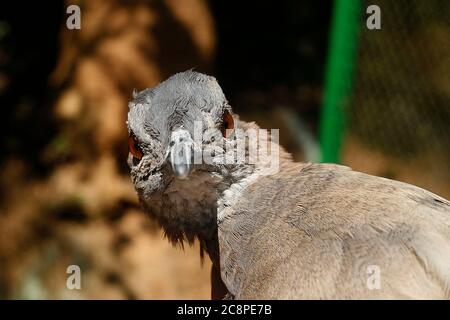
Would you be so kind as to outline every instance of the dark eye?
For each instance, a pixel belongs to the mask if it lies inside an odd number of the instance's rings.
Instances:
[[[135,134],[130,134],[129,139],[128,137],[129,150],[132,155],[136,158],[140,160],[142,158],[143,154],[143,153],[134,135]]]
[[[229,111],[227,110],[226,109],[222,117],[222,129],[221,127],[222,135],[226,138],[228,138],[230,132],[228,131],[227,133],[227,130],[231,130],[234,129],[234,121],[233,117]]]

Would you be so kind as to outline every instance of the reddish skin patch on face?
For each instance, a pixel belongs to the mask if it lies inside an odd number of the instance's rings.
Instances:
[[[223,115],[222,133],[222,134],[225,138],[229,138],[228,137],[227,133],[231,132],[229,130],[235,129],[234,128],[234,121],[233,117],[229,111],[227,110],[226,110]],[[228,129],[228,132],[227,131]]]
[[[128,139],[128,143],[130,152],[134,157],[140,160],[142,158],[143,154],[143,153],[137,141],[133,135],[130,135]]]

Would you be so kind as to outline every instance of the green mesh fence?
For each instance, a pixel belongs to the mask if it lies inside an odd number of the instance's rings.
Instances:
[[[356,72],[351,105],[348,111],[349,131],[370,146],[399,157],[412,157],[431,148],[438,148],[432,152],[445,153],[450,163],[450,0],[436,0],[396,1],[388,0],[386,1],[370,1],[370,4],[379,4],[382,14],[382,29],[373,31],[363,27],[360,33]]]
[[[366,167],[364,162],[384,162],[366,166],[370,168],[380,168],[373,173],[411,182],[425,187],[448,197],[450,193],[450,0],[380,0],[378,1],[360,1],[361,19],[359,26],[355,56],[353,61],[339,61],[344,64],[353,64],[352,85],[336,108],[341,108],[346,123],[343,146],[340,150],[338,159],[345,164]],[[368,6],[375,4],[381,8],[381,30],[369,30],[364,22],[369,15],[364,12]],[[366,154],[365,158],[357,160],[360,154]]]

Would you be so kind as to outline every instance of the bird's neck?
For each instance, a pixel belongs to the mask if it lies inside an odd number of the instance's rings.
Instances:
[[[246,168],[241,167],[239,170],[230,170],[227,175],[223,176],[201,171],[192,173],[188,180],[175,180],[170,185],[162,194],[156,195],[149,201],[143,204],[147,210],[162,226],[168,239],[173,243],[180,243],[187,242],[191,245],[197,238],[201,246],[201,250],[207,252],[214,264],[218,263],[219,255],[217,231],[217,220],[222,207],[230,203],[230,196],[235,197],[239,197],[240,191],[238,187],[244,185],[247,177],[251,176],[254,169],[250,167]]]
[[[164,229],[167,236],[171,242],[176,243],[187,241],[190,245],[197,238],[200,242],[203,250],[207,252],[214,263],[218,262],[219,256],[219,251],[217,231],[218,220],[226,218],[227,213],[243,194],[246,187],[256,181],[260,176],[270,174],[274,170],[278,170],[277,165],[273,168],[273,160],[281,165],[291,161],[289,155],[276,144],[277,152],[265,157],[259,157],[255,163],[246,163],[229,167],[220,174],[216,174],[206,171],[196,171],[186,180],[177,180],[171,183],[170,187],[157,197],[147,209],[160,223]],[[244,128],[258,129],[257,125],[242,123]],[[268,142],[258,140],[258,144]],[[250,152],[246,144],[246,153]]]

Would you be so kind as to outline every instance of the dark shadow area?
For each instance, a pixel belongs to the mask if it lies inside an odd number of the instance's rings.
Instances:
[[[48,169],[41,161],[39,152],[48,142],[50,137],[55,134],[55,127],[52,118],[50,107],[53,94],[48,85],[48,77],[55,67],[58,48],[58,38],[59,30],[63,17],[63,1],[15,3],[3,1],[0,5],[1,36],[0,41],[0,65],[2,76],[2,83],[0,87],[0,101],[3,123],[0,127],[0,134],[2,138],[0,144],[0,163],[8,156],[14,155],[18,158],[24,158],[34,168],[33,173],[42,175]]]
[[[216,20],[218,44],[215,68],[215,73],[225,91],[232,102],[251,92],[257,91],[265,95],[260,100],[266,108],[273,107],[272,103],[285,99],[292,99],[290,104],[295,103],[296,90],[301,86],[316,87],[322,84],[328,41],[328,34],[331,9],[330,1],[292,1],[272,2],[268,1],[250,2],[228,1],[214,1],[210,2]],[[235,103],[234,107],[238,113],[252,106]],[[310,108],[316,109],[313,113],[317,112],[317,105],[319,101],[315,101],[316,105]],[[299,105],[297,108],[306,108]]]
[[[162,78],[165,79],[176,73],[184,71],[188,69],[193,68],[197,71],[205,73],[210,73],[211,71],[207,61],[204,60],[197,46],[194,42],[189,32],[176,18],[163,1],[156,1],[149,4],[157,13],[161,23],[156,24],[156,26],[149,31],[154,37],[159,46],[157,54],[154,58],[158,62],[158,66],[161,72]]]

